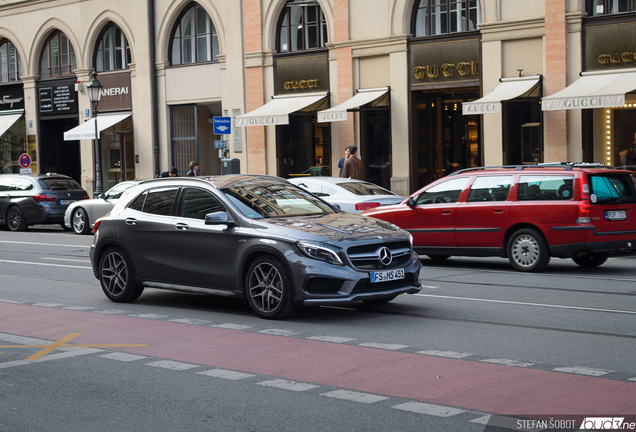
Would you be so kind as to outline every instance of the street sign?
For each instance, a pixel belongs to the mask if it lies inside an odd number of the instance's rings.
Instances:
[[[214,131],[213,133],[217,135],[223,135],[231,133],[231,117],[213,117],[213,123]]]
[[[215,140],[214,143],[214,149],[227,149],[228,145],[228,141],[226,140]]]
[[[19,163],[22,168],[30,168],[31,164],[31,157],[26,153],[24,153],[20,155],[19,159]]]

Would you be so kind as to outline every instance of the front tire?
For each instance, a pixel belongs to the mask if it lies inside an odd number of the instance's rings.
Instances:
[[[580,266],[586,268],[590,268],[597,267],[601,265],[607,261],[609,254],[607,253],[586,253],[586,254],[573,258],[573,261]]]
[[[14,231],[23,231],[27,229],[27,225],[22,212],[20,208],[14,205],[8,209],[6,216],[6,223],[9,230]]]
[[[289,316],[296,311],[296,306],[293,300],[293,288],[286,269],[278,259],[268,256],[264,256],[256,259],[249,267],[245,284],[245,293],[248,303],[253,311],[262,318],[269,319],[283,319]]]
[[[83,208],[79,208],[74,210],[71,216],[71,223],[74,230],[76,234],[83,235],[89,234],[91,230],[90,226],[90,222],[86,212]]]
[[[546,268],[550,259],[549,251],[544,238],[538,231],[534,229],[527,228],[516,231],[509,240],[507,250],[510,263],[516,270],[526,272],[538,272]]]
[[[135,280],[135,275],[132,263],[125,253],[120,248],[110,248],[105,252],[100,261],[99,270],[99,274],[100,284],[106,296],[111,300],[115,302],[131,302],[139,298],[143,291],[143,286],[136,285]]]

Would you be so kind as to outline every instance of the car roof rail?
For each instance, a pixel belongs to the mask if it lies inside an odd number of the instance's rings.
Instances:
[[[518,171],[531,168],[556,168],[561,167],[565,170],[570,171],[573,167],[582,168],[598,168],[615,169],[614,167],[606,165],[602,163],[574,162],[551,162],[547,163],[543,163],[520,165],[507,165],[497,166],[473,167],[459,170],[449,174],[451,176],[470,171],[493,169],[513,169]]]

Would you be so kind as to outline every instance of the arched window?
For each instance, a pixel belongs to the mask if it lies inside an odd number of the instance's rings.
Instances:
[[[124,34],[118,26],[111,24],[104,31],[101,36],[97,45],[96,53],[94,62],[97,72],[120,70],[128,69],[128,64],[131,63],[131,56],[129,44]]]
[[[477,26],[480,21],[480,8],[478,0],[419,0],[415,3],[413,33],[417,37],[444,34],[465,31],[477,30]]]
[[[190,7],[186,9],[178,21],[172,36],[171,57],[171,64],[174,65],[197,63],[211,61],[216,61],[219,53],[219,44],[216,30],[208,14],[202,7],[194,2]]]
[[[286,4],[280,18],[277,34],[277,46],[278,52],[289,52],[306,50],[324,48],[328,40],[328,35],[326,21],[324,16],[318,3],[314,1],[300,0],[289,0]]]
[[[13,44],[9,40],[0,41],[0,82],[10,82],[19,80],[22,73],[22,64],[18,52]]]
[[[72,45],[66,36],[61,31],[55,31],[48,39],[42,52],[40,67],[40,78],[48,78],[69,75],[73,73],[77,66],[75,53]]]

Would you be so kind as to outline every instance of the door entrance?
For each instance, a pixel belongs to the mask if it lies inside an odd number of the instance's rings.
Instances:
[[[78,126],[78,121],[75,117],[68,119],[42,119],[40,122],[40,141],[38,162],[40,173],[54,173],[63,174],[71,177],[76,181],[81,184],[81,160],[80,145],[79,141],[64,141],[64,132],[68,131]]]

